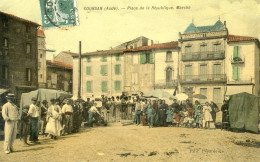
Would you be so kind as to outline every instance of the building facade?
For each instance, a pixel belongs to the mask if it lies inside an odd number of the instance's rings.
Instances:
[[[46,79],[47,81],[46,73],[47,69],[46,64],[46,44],[44,30],[43,32],[42,25],[37,31],[38,48],[38,84],[39,88],[46,88]]]
[[[45,87],[49,89],[53,89],[62,90],[68,92],[72,92],[72,66],[69,64],[68,64],[61,62],[51,60],[47,60],[46,64],[47,66],[47,87]]]
[[[63,62],[67,64],[73,65],[73,56],[77,55],[78,54],[73,52],[67,51],[61,51],[58,55],[54,57],[54,61],[56,61]]]
[[[189,95],[189,99],[193,100],[193,95],[200,94],[207,96],[207,99],[199,99],[202,103],[206,101],[213,101],[219,105],[223,103],[225,96],[241,92],[247,92],[253,94],[258,95],[259,91],[259,42],[257,38],[252,37],[238,36],[230,35],[226,26],[226,22],[222,23],[219,19],[213,26],[200,26],[196,27],[192,22],[183,33],[179,35],[180,39],[179,39],[181,48],[180,67],[180,85],[181,91]]]
[[[33,90],[37,88],[38,80],[38,55],[37,32],[38,24],[15,16],[7,13],[0,12],[0,59],[0,71],[1,75],[0,80],[0,87],[10,90],[10,92],[14,93],[18,99],[17,101],[18,103],[20,99],[21,93],[27,92]]]
[[[226,42],[228,31],[225,25],[221,21],[217,21],[214,25],[210,26],[200,26],[196,27],[192,22],[186,29],[183,34],[180,33],[181,52],[180,79],[180,83],[182,92],[188,94],[190,99],[193,99],[193,94],[201,94],[207,96],[207,99],[201,99],[201,102],[204,102],[208,100],[214,101],[216,103],[222,103],[223,99],[223,94],[225,90],[227,79],[225,72],[225,50]]]
[[[247,92],[259,96],[260,94],[259,88],[260,66],[259,62],[260,48],[259,40],[254,37],[241,36],[233,35],[228,35],[226,53],[226,65],[227,80],[226,95],[230,95],[235,94],[241,92]]]
[[[166,90],[168,89],[172,91],[176,88],[178,75],[178,42],[170,42],[168,43],[156,44],[134,48],[102,51],[91,52],[82,54],[81,71],[81,96],[83,99],[90,98],[98,98],[102,95],[109,96],[119,96],[126,92],[127,95],[138,94],[146,92],[156,88]],[[78,94],[79,76],[79,71],[78,56],[74,56],[73,63],[73,96],[76,98]],[[161,74],[160,69],[163,69],[165,74]],[[167,55],[169,59],[166,59]]]
[[[103,95],[108,96],[120,96],[124,90],[124,65],[125,61],[123,55],[123,50],[109,50],[107,51],[101,51],[93,52],[82,54],[81,73],[81,96],[83,99],[90,98],[99,98]],[[78,61],[78,57],[76,56],[73,61],[73,97],[77,96],[78,92],[79,68]]]
[[[178,53],[179,49],[178,46],[178,42],[171,42],[167,43],[155,44],[149,46],[145,46],[131,49],[124,50],[124,55],[126,60],[125,63],[125,91],[129,94],[139,94],[142,92],[144,93],[154,89],[162,89],[171,93],[178,85],[177,81],[178,75]]]

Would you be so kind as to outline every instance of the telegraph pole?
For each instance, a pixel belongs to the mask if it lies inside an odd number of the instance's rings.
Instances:
[[[78,99],[81,99],[81,41],[79,41],[79,65],[78,69],[79,67],[78,72]]]

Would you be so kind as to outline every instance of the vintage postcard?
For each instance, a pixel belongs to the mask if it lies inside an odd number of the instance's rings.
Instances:
[[[260,29],[260,0],[222,0],[216,1],[198,0],[5,0],[0,0],[0,161],[67,161],[71,162],[92,161],[225,161],[260,161],[260,113]]]

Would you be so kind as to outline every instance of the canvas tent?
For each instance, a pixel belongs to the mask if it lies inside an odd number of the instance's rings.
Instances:
[[[30,105],[32,103],[31,100],[32,97],[36,97],[38,101],[40,101],[47,100],[49,104],[50,103],[50,99],[54,98],[55,99],[59,98],[60,97],[69,98],[73,96],[71,94],[64,91],[55,90],[51,89],[37,89],[39,90],[32,91],[28,93],[24,93],[22,94],[20,104],[20,108],[24,107],[26,105]]]
[[[258,133],[258,116],[259,112],[258,107],[258,97],[254,95],[244,92],[242,93],[235,94],[230,96],[229,107],[229,115],[230,125],[231,129],[244,130],[253,132]]]

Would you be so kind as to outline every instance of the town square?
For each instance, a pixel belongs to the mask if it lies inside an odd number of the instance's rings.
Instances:
[[[78,0],[39,0],[35,1],[17,0],[2,0],[0,6],[0,161],[133,161],[260,161],[260,139],[259,135],[260,125],[260,40],[259,23],[260,0],[224,0],[217,2],[202,0],[132,0],[90,1]]]

